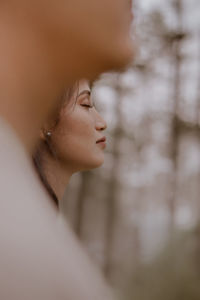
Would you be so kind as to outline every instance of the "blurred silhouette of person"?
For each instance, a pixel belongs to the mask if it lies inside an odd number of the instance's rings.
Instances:
[[[91,89],[88,80],[80,80],[72,88],[67,90],[63,98],[63,102],[57,116],[43,127],[41,130],[39,146],[34,156],[34,163],[39,176],[51,197],[53,199],[57,206],[64,196],[65,189],[72,175],[77,172],[88,170],[101,166],[104,161],[104,150],[106,146],[106,139],[104,132],[107,126],[105,121],[97,111],[94,105],[91,95]]]
[[[0,47],[1,67],[1,96],[0,113],[11,125],[15,130],[28,150],[32,151],[37,138],[38,131],[49,114],[53,112],[65,87],[69,85],[79,78],[93,78],[103,71],[120,68],[130,61],[132,54],[132,45],[130,37],[130,25],[131,21],[130,0],[109,0],[97,1],[92,0],[58,1],[60,2],[41,0],[9,0],[0,2],[0,31],[1,43]]]
[[[131,17],[129,0],[75,0],[71,1],[19,0],[8,0],[0,2],[0,57],[1,61],[0,76],[0,137],[1,141],[0,152],[0,188],[1,192],[0,211],[0,241],[1,245],[0,264],[0,298],[5,300],[18,299],[34,300],[73,299],[80,300],[112,299],[110,293],[100,275],[89,261],[68,226],[63,226],[55,206],[49,201],[49,197],[38,179],[32,167],[31,157],[38,139],[38,133],[45,120],[53,116],[61,101],[64,87],[71,85],[76,79],[84,77],[93,78],[103,71],[122,68],[129,62],[132,56],[132,47],[129,32]]]

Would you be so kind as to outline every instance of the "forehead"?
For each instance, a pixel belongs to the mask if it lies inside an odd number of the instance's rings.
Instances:
[[[71,108],[74,108],[74,106],[77,102],[79,95],[83,92],[84,94],[84,91],[90,91],[90,83],[89,81],[85,79],[82,79],[78,81],[74,84],[74,86],[66,90],[63,96],[62,100],[61,111],[64,109],[64,110],[68,110],[71,111]]]
[[[79,93],[84,90],[88,90],[89,89],[90,91],[90,82],[88,80],[84,79],[83,79],[79,81]]]

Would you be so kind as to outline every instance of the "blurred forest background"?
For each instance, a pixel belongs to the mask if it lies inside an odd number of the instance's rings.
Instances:
[[[122,280],[126,280],[138,266],[139,262],[148,263],[154,260],[165,245],[166,241],[175,230],[187,231],[195,227],[200,218],[200,0],[134,0],[134,6],[135,24],[134,37],[137,48],[135,60],[131,66],[122,74],[105,74],[95,85],[93,95],[97,107],[108,123],[107,138],[108,143],[105,162],[100,169],[89,172],[85,172],[74,176],[66,192],[65,200],[62,205],[69,221],[91,255],[101,268],[114,286],[120,286]]]

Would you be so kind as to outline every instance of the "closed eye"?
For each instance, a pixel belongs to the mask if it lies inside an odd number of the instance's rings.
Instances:
[[[91,91],[89,90],[85,90],[81,92],[78,97],[80,98],[80,105],[88,109],[90,108],[90,109],[94,107],[93,101],[91,99]]]
[[[81,104],[81,106],[88,108],[93,108],[93,105],[87,104]]]

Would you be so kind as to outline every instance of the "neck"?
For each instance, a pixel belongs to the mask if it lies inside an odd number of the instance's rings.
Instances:
[[[41,154],[46,156],[45,157],[42,161],[42,166],[41,166],[44,173],[45,178],[55,194],[59,202],[61,201],[64,195],[66,187],[68,184],[73,172],[66,168],[66,166],[63,167],[62,163],[58,160],[57,160],[50,154],[46,154],[48,153],[44,152]]]

